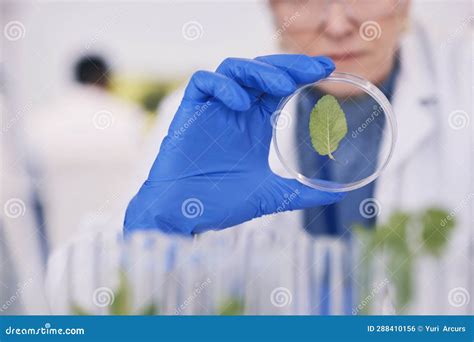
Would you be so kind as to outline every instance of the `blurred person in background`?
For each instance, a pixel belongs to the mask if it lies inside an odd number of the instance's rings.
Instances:
[[[362,201],[369,199],[377,204],[381,222],[397,210],[415,211],[434,206],[450,211],[465,203],[456,213],[457,228],[454,235],[449,239],[446,253],[441,264],[427,260],[417,272],[414,313],[440,313],[433,297],[447,299],[449,288],[469,287],[469,274],[464,271],[472,267],[469,248],[472,227],[473,200],[467,201],[472,193],[472,133],[464,122],[469,122],[472,96],[470,49],[473,33],[468,29],[441,46],[434,40],[429,27],[424,26],[409,17],[410,0],[356,1],[309,1],[271,0],[270,5],[283,52],[311,56],[328,56],[335,62],[336,70],[362,76],[378,86],[391,102],[398,122],[398,138],[395,152],[387,170],[374,183],[350,193],[338,203],[325,205],[317,193],[313,193],[313,205],[308,202],[292,204],[285,210],[302,209],[260,219],[250,219],[276,211],[273,205],[280,198],[272,192],[260,193],[266,189],[256,189],[257,203],[248,203],[241,194],[253,174],[239,165],[239,174],[229,166],[238,160],[228,160],[240,147],[238,143],[231,147],[232,139],[220,140],[227,152],[212,147],[222,132],[214,126],[222,115],[257,115],[247,105],[245,97],[235,90],[234,95],[225,93],[223,85],[234,88],[234,81],[244,88],[250,98],[262,91],[261,86],[271,93],[270,78],[279,74],[272,67],[286,71],[293,77],[299,61],[302,75],[306,65],[309,80],[313,64],[301,56],[299,60],[275,56],[251,60],[227,59],[208,77],[202,72],[195,74],[187,87],[166,99],[159,109],[153,145],[158,154],[146,182],[130,203],[125,220],[125,230],[157,229],[168,233],[193,234],[212,229],[221,229],[241,223],[241,229],[258,229],[265,226],[280,230],[298,227],[317,237],[325,237],[348,248],[352,225],[374,226],[376,218],[364,215],[359,208]],[[204,122],[214,129],[207,133],[198,125],[192,125],[184,132],[172,135],[196,109],[206,105],[208,99],[217,99],[225,105],[218,114]],[[320,298],[310,299],[321,314],[351,314],[352,309],[349,302],[330,308],[330,268],[326,268]],[[185,198],[204,198],[199,216],[191,220],[182,213],[182,205]],[[279,162],[273,149],[268,146],[270,167],[274,173],[289,177]],[[319,96],[315,91],[314,98],[298,102],[298,110],[304,113],[313,107]],[[365,96],[355,96],[355,104],[370,113],[373,104]],[[377,157],[381,142],[373,139],[363,152]],[[351,297],[351,271],[347,278],[336,280],[344,283],[345,296]],[[217,189],[232,189],[232,193],[220,194],[209,181],[220,175]],[[441,273],[446,282],[442,288],[434,289],[431,279],[439,279]],[[303,168],[313,166],[316,161],[299,155]],[[240,141],[244,143],[252,133],[243,129]],[[363,160],[351,159],[348,171]],[[280,186],[290,192],[289,183],[283,182]],[[384,126],[381,115],[374,124]],[[279,144],[293,144],[295,140],[290,140]],[[202,167],[193,174],[195,165]],[[348,106],[343,110],[350,113],[352,109]],[[384,310],[390,310],[390,305],[383,305]],[[183,154],[188,158],[180,162]],[[179,177],[182,171],[187,177]],[[324,264],[332,264],[326,258]],[[268,96],[264,90],[261,96]]]
[[[2,129],[0,139],[0,189],[0,202],[1,206],[0,219],[0,315],[27,314],[44,314],[47,308],[46,299],[44,295],[44,281],[45,261],[44,238],[36,216],[33,198],[33,188],[26,170],[26,162],[23,151],[15,136],[14,126],[18,123],[16,119],[8,109],[2,93],[0,93],[0,109]]]
[[[134,185],[124,186],[123,179],[135,179],[133,168],[136,154],[140,148],[144,122],[144,114],[139,108],[114,96],[109,91],[112,76],[110,67],[103,57],[96,55],[87,55],[80,58],[73,67],[74,85],[62,93],[59,99],[44,106],[31,114],[26,123],[25,138],[39,197],[43,204],[46,233],[52,250],[69,239],[80,229],[92,229],[97,226],[121,227],[120,213],[125,209],[126,199],[130,195]]]

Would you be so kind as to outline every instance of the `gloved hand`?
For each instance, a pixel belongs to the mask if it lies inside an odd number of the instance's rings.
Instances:
[[[294,180],[280,177],[270,170],[268,159],[272,133],[271,116],[281,99],[295,91],[297,85],[314,82],[328,76],[335,68],[331,60],[324,57],[310,57],[303,55],[271,55],[253,59],[227,58],[215,72],[199,71],[193,75],[185,91],[184,96],[146,181],[128,206],[124,224],[126,233],[136,229],[158,229],[162,231],[187,235],[230,227],[263,215],[281,211],[300,209],[329,204],[341,199],[343,195],[335,193],[328,193],[312,189]]]

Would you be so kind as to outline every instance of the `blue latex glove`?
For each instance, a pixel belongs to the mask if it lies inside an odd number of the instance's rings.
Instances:
[[[271,116],[281,99],[295,91],[297,85],[314,82],[328,76],[334,69],[334,65],[330,59],[323,57],[310,57],[303,55],[272,55],[251,59],[228,58],[214,72],[198,71],[192,77],[147,179],[128,207],[125,219],[125,232],[140,229],[158,229],[162,231],[187,235],[230,227],[261,216],[281,211],[301,209],[329,204],[341,199],[343,195],[335,193],[328,193],[309,188],[292,179],[281,178],[270,170],[268,159],[272,133]]]

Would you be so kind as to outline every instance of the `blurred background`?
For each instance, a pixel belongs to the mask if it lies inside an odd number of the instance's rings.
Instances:
[[[79,233],[92,232],[93,237],[86,241],[96,241],[95,232],[107,226],[120,231],[126,205],[146,176],[153,157],[158,150],[152,136],[155,120],[162,114],[158,109],[162,100],[184,85],[191,74],[198,69],[213,70],[227,56],[251,57],[274,53],[279,50],[279,41],[267,1],[22,1],[2,0],[0,4],[1,15],[0,96],[2,128],[2,192],[3,219],[0,228],[1,263],[0,302],[2,313],[34,313],[69,312],[63,300],[57,311],[45,294],[64,285],[67,279],[77,277],[82,271],[67,275],[63,272],[44,286],[48,259],[58,251],[62,262],[70,257],[64,254]],[[449,1],[413,0],[412,17],[431,26],[430,35],[441,48],[451,37],[473,31],[473,1]],[[472,313],[473,299],[460,292],[466,302],[459,307],[447,305],[434,311],[417,303],[408,313]],[[373,298],[384,287],[386,279],[381,277],[369,292]],[[472,262],[458,271],[469,274],[471,285],[474,281],[474,267]],[[236,313],[242,312],[237,305]]]

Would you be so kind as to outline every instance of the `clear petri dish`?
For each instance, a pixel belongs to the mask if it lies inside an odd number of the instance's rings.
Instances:
[[[314,83],[299,87],[294,93],[283,99],[272,116],[273,134],[273,145],[278,158],[285,169],[298,181],[312,188],[332,192],[345,192],[360,188],[376,180],[389,163],[396,143],[397,127],[392,107],[384,93],[370,82],[360,77],[347,73],[334,72],[329,77]],[[315,143],[316,132],[331,136],[343,133],[319,126],[311,135],[310,124],[313,108],[326,94],[335,99],[343,113],[347,129],[337,144],[328,144],[328,149],[336,149],[329,155]],[[323,114],[330,121],[331,115],[338,115],[332,109]],[[324,121],[318,120],[318,124]]]

